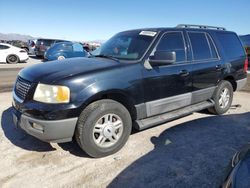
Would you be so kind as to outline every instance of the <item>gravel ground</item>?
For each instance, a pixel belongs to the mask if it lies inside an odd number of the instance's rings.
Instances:
[[[11,116],[11,93],[0,93],[0,114],[1,118],[0,141],[0,187],[108,187],[210,187],[218,187],[224,178],[226,167],[234,153],[244,145],[250,142],[250,124],[249,120],[250,116],[250,108],[249,93],[237,92],[234,99],[234,105],[241,104],[241,108],[233,106],[226,115],[220,116],[214,116],[204,112],[198,113],[143,131],[132,134],[124,148],[116,154],[104,158],[96,159],[90,158],[83,152],[78,147],[74,142],[63,144],[50,144],[42,142],[28,135],[21,130],[14,128]]]
[[[243,89],[242,91],[250,92],[250,71],[247,76],[247,83]]]

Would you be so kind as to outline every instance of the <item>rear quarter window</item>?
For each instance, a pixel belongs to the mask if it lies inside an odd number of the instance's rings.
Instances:
[[[223,48],[224,52],[227,57],[227,58],[232,59],[239,58],[237,57],[245,56],[245,51],[238,37],[235,33],[219,33],[218,32],[217,37]]]

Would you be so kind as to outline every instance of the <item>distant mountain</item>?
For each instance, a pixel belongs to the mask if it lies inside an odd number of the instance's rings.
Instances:
[[[0,33],[0,40],[15,40],[28,41],[30,39],[35,39],[35,38],[29,35],[25,35],[13,33],[6,34]]]
[[[3,34],[5,33],[0,33],[0,40],[20,40],[25,42],[31,39],[37,39],[37,37],[34,37],[29,35],[25,35],[13,33]],[[85,41],[85,42],[90,43],[97,43],[101,44],[105,42],[105,40],[93,40],[89,41]],[[40,37],[38,38],[42,38],[44,37]]]

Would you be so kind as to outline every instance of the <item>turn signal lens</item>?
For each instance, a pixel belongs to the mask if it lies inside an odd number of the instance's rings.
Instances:
[[[63,102],[68,101],[70,97],[68,96],[70,95],[69,88],[62,86],[58,87],[58,88],[56,100],[59,102]]]

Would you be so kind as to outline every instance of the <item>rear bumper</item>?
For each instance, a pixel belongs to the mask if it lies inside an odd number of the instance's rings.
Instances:
[[[27,116],[14,109],[13,112],[13,121],[15,125],[17,128],[21,128],[29,134],[43,141],[48,142],[54,142],[58,143],[67,142],[71,141],[74,134],[75,129],[77,121],[77,118],[73,118],[60,120],[42,120],[30,117]]]
[[[246,84],[247,82],[247,78],[245,78],[243,79],[235,81],[237,82],[237,90],[236,88],[237,91],[242,89]]]
[[[19,54],[19,59],[21,62],[26,61],[30,58],[29,57],[28,54],[24,53],[26,54]]]

